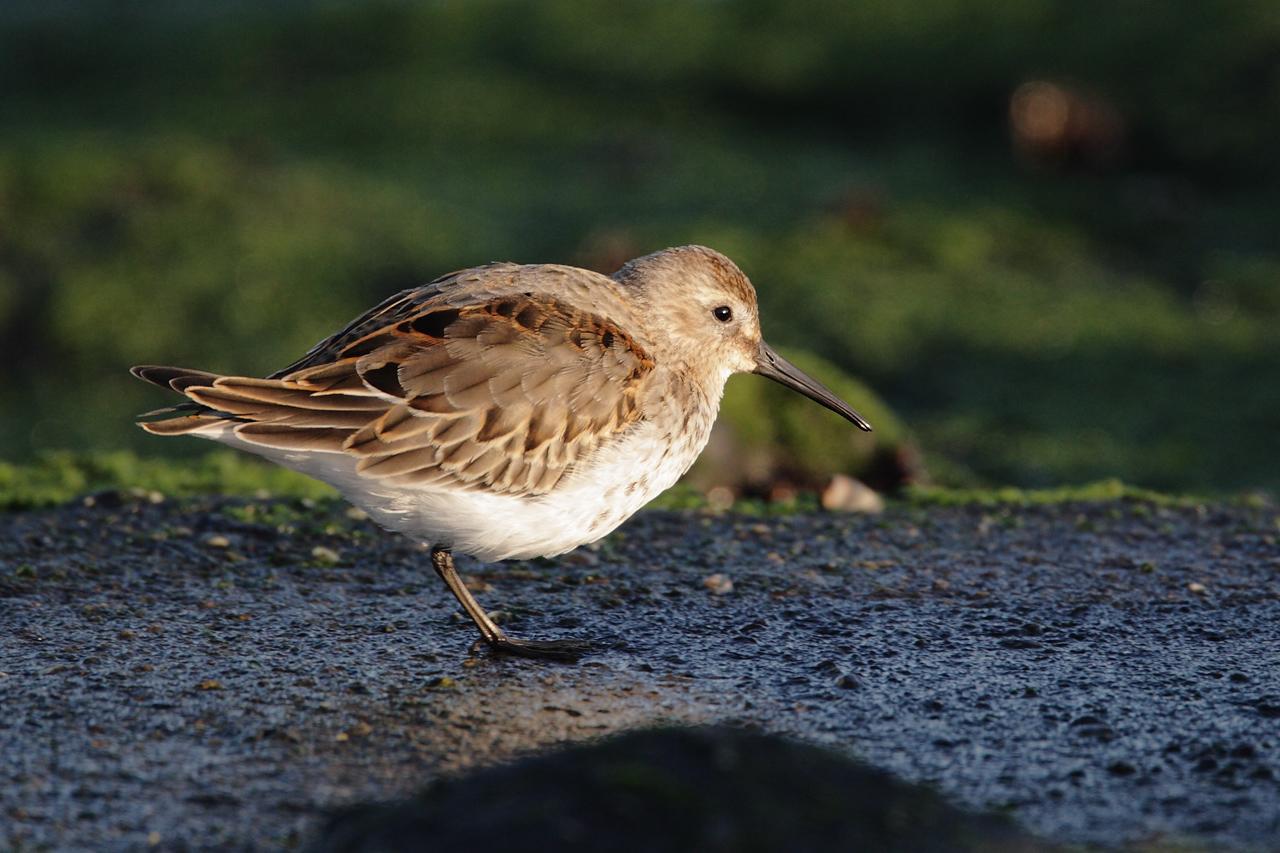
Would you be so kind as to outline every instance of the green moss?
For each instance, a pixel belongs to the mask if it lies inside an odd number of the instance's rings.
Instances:
[[[323,516],[313,512],[319,503],[312,498],[304,495],[300,501],[285,502],[277,501],[255,502],[227,506],[222,509],[224,514],[241,522],[268,526],[283,534],[292,534],[300,531],[316,535],[348,535],[349,531],[339,524],[323,520]],[[269,491],[265,489],[254,489],[255,497]],[[299,483],[302,488],[310,488],[308,483]],[[285,492],[287,496],[293,493]],[[316,494],[323,494],[317,490]]]
[[[101,490],[124,490],[155,499],[212,494],[257,497],[289,497],[327,501],[338,499],[337,493],[325,484],[233,451],[218,451],[190,459],[143,458],[129,452],[88,453],[46,452],[29,464],[0,463],[0,509],[27,509],[60,504]],[[901,496],[904,502],[918,507],[977,504],[985,506],[1125,501],[1135,503],[1137,512],[1144,506],[1192,506],[1205,504],[1210,498],[1154,491],[1110,479],[1086,484],[1048,489],[994,488],[951,488],[939,486],[908,486]],[[227,507],[225,513],[239,521],[264,524],[281,529],[313,530],[315,520],[310,512],[287,503],[248,504]],[[756,499],[736,500],[731,511],[748,515],[771,515],[818,511],[816,495],[803,491],[789,500],[771,502]],[[683,482],[652,501],[647,508],[670,510],[705,510],[709,506],[705,495],[692,485]],[[1252,507],[1271,505],[1265,496],[1247,492],[1233,499]]]
[[[1018,506],[1080,502],[1087,503],[1100,503],[1118,501],[1131,501],[1160,506],[1193,506],[1205,503],[1205,498],[1170,494],[1128,485],[1115,478],[1085,484],[1043,489],[1024,489],[1012,487],[959,489],[939,486],[909,486],[904,490],[903,497],[907,503],[924,506],[977,505],[987,506],[1014,505]]]
[[[179,496],[200,494],[255,495],[331,498],[337,494],[330,487],[306,477],[231,451],[216,451],[188,460],[142,458],[130,452],[76,453],[62,451],[41,453],[31,464],[0,463],[0,509],[22,509],[53,505],[90,493],[107,490],[133,490],[158,496]]]
[[[702,509],[707,506],[707,501],[703,492],[688,483],[678,483],[677,485],[663,493],[650,502],[646,508],[665,510],[689,510]]]

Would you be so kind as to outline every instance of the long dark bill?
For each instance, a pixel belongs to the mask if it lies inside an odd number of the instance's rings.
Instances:
[[[799,393],[839,414],[865,431],[871,432],[872,427],[865,419],[823,385],[812,378],[778,354],[768,345],[761,342],[755,373],[771,379]]]

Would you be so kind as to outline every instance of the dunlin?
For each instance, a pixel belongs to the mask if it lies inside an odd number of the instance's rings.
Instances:
[[[227,376],[177,367],[135,366],[133,375],[187,396],[189,402],[142,416],[141,428],[158,435],[194,435],[231,445],[331,484],[383,526],[410,536],[430,549],[432,565],[492,648],[525,656],[576,657],[587,647],[575,641],[526,641],[508,637],[475,600],[455,571],[452,550],[486,560],[553,556],[601,538],[670,486],[689,468],[708,440],[726,381],[735,372],[751,371],[778,381],[840,414],[864,430],[871,428],[850,406],[777,354],[762,340],[754,288],[726,256],[705,247],[685,245],[632,260],[610,277],[570,266],[499,263],[455,272],[387,299],[267,379]]]

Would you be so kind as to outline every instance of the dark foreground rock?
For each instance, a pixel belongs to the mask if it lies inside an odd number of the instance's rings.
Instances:
[[[156,502],[104,495],[90,505],[0,517],[0,847],[290,847],[312,842],[336,808],[409,796],[427,783],[602,735],[658,725],[736,723],[837,749],[911,784],[928,784],[962,809],[1001,810],[1041,838],[1070,843],[1196,844],[1259,850],[1280,848],[1280,532],[1274,508],[1171,509],[1136,503],[1003,510],[894,508],[879,518],[803,515],[766,519],[681,513],[644,513],[603,544],[551,562],[460,566],[478,595],[518,635],[612,637],[614,645],[574,667],[469,652],[474,635],[416,547],[347,516],[341,505],[230,501]]]
[[[724,728],[647,731],[620,736],[595,745],[570,748],[507,766],[483,770],[460,780],[438,782],[411,799],[391,805],[372,805],[350,809],[323,829],[312,853],[401,853],[508,849],[574,851],[691,851],[737,853],[783,851],[891,850],[912,853],[927,851],[1029,851],[1046,849],[1015,829],[1008,817],[964,814],[929,789],[905,783],[839,755],[772,736]]]

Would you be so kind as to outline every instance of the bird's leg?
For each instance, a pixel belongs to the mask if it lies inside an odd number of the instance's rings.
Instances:
[[[480,632],[485,642],[496,651],[520,656],[568,661],[575,661],[591,648],[588,643],[570,640],[548,641],[534,641],[518,640],[508,637],[478,603],[464,584],[455,567],[450,549],[441,547],[432,547],[431,552],[432,567],[448,587]]]
[[[432,566],[438,575],[446,584],[481,633],[485,641],[491,644],[495,643],[505,635],[474,598],[461,579],[455,567],[450,550],[434,546],[431,551]]]

